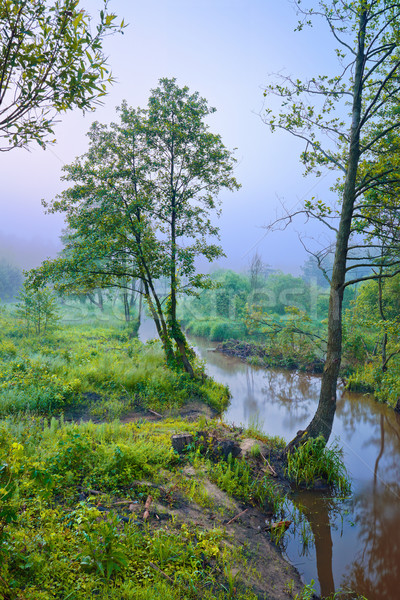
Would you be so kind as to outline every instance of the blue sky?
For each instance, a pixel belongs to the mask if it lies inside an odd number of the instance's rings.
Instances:
[[[61,116],[56,129],[57,144],[45,151],[33,146],[31,151],[13,150],[0,156],[1,203],[0,250],[11,245],[18,260],[28,255],[28,267],[56,251],[62,223],[61,217],[44,215],[40,202],[41,198],[49,200],[62,189],[61,166],[87,151],[86,134],[92,121],[109,122],[115,118],[115,107],[125,98],[131,106],[145,106],[150,91],[161,77],[176,77],[179,84],[201,93],[217,111],[209,120],[211,130],[220,133],[226,146],[236,149],[237,164],[236,177],[243,186],[239,192],[222,194],[223,210],[220,220],[221,241],[228,258],[219,265],[244,269],[256,249],[266,262],[284,270],[296,271],[307,256],[297,239],[296,230],[305,230],[301,221],[289,231],[266,236],[262,226],[269,223],[279,211],[280,199],[292,206],[300,199],[317,194],[325,200],[329,192],[328,179],[303,178],[298,156],[302,148],[298,141],[283,132],[272,134],[259,116],[263,108],[263,88],[277,71],[302,77],[333,71],[334,61],[327,45],[331,43],[327,30],[320,26],[300,33],[293,32],[298,21],[290,0],[150,0],[144,1],[110,0],[110,8],[129,24],[124,35],[107,38],[105,47],[116,82],[101,108],[84,116],[79,111]],[[82,5],[94,16],[103,4],[98,0],[81,0]],[[273,98],[268,104],[278,106]]]

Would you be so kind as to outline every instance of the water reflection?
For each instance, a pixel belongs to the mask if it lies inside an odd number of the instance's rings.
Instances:
[[[353,497],[338,504],[320,494],[301,493],[299,498],[314,538],[308,553],[304,553],[301,531],[295,528],[288,539],[286,552],[291,562],[295,564],[308,582],[318,580],[321,593],[326,596],[336,589],[350,589],[372,600],[398,600],[400,591],[400,418],[394,411],[366,396],[340,392],[333,431],[344,451],[344,460],[353,480]],[[288,440],[309,421],[316,408],[320,382],[319,378],[305,374],[270,369],[266,371],[252,367],[240,361],[209,350],[212,344],[196,339],[195,343],[202,358],[206,359],[208,372],[218,380],[230,386],[232,401],[225,418],[230,422],[246,424],[257,415],[264,424],[264,430],[268,433],[281,436]]]
[[[400,568],[399,560],[400,554],[400,516],[399,509],[400,487],[396,483],[381,489],[371,488],[365,490],[365,494],[359,495],[355,501],[356,522],[358,529],[358,547],[354,558],[343,576],[343,581],[345,585],[360,592],[368,598],[372,600],[380,598],[395,599],[399,598]]]
[[[334,500],[329,498],[306,491],[302,493],[298,499],[301,509],[302,515],[307,521],[312,534],[313,542],[312,546],[315,553],[317,575],[320,586],[320,592],[323,597],[332,594],[335,590],[333,571],[333,545],[331,528],[332,512],[335,508]],[[307,539],[307,548],[311,546]],[[303,556],[308,554],[302,551]]]

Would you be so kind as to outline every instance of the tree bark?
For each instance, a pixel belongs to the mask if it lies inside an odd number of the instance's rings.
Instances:
[[[171,230],[171,257],[170,280],[170,292],[168,317],[170,334],[176,345],[177,354],[177,358],[182,364],[185,371],[189,374],[191,378],[194,378],[194,372],[188,356],[188,345],[184,334],[177,320],[176,312],[177,302],[176,293],[177,295],[177,285],[176,264],[177,258],[176,235],[176,211],[177,211],[173,177],[174,167],[173,149],[172,148],[171,171],[170,179],[171,191]]]
[[[123,291],[123,296],[124,312],[125,322],[129,322],[130,320],[130,308],[128,298],[128,294],[126,290]]]
[[[363,74],[365,58],[365,36],[367,20],[367,9],[363,9],[360,15],[359,26],[358,45],[355,66],[352,111],[352,119],[347,167],[343,192],[341,216],[337,235],[335,255],[331,280],[328,319],[327,351],[325,365],[322,377],[319,401],[316,413],[305,431],[300,431],[287,447],[288,452],[309,438],[315,438],[322,435],[328,441],[331,433],[336,409],[336,391],[341,361],[342,345],[342,308],[346,274],[347,259],[352,220],[354,209],[357,174],[360,154],[360,127],[361,119]]]

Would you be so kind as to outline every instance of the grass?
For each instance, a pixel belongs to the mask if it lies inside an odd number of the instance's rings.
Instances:
[[[339,493],[346,495],[350,493],[351,486],[348,475],[342,460],[342,452],[336,443],[327,448],[324,438],[320,437],[316,439],[310,439],[300,446],[293,452],[288,454],[286,474],[288,478],[298,485],[303,485],[306,487],[312,487],[317,479],[321,479]]]
[[[271,512],[278,515],[283,509],[286,502],[286,497],[269,475],[255,476],[250,467],[244,459],[230,459],[226,462],[222,461],[215,463],[209,463],[208,468],[210,479],[216,483],[218,487],[230,495],[243,501],[249,504]]]
[[[195,381],[166,367],[160,345],[154,342],[142,344],[121,326],[97,323],[92,319],[80,326],[64,324],[46,335],[26,337],[10,311],[1,311],[0,320],[3,335],[0,345],[0,595],[3,600],[88,600],[94,597],[104,600],[148,600],[160,597],[170,600],[197,598],[216,600],[240,599],[255,600],[255,595],[232,575],[232,565],[244,566],[247,557],[242,549],[226,542],[224,530],[204,528],[177,520],[167,508],[178,502],[194,502],[204,510],[214,510],[216,504],[201,481],[211,469],[207,458],[192,456],[199,476],[186,476],[182,470],[182,460],[171,448],[171,435],[179,431],[194,432],[208,425],[203,420],[193,424],[172,418],[157,422],[134,421],[124,424],[117,419],[136,405],[164,412],[193,400],[200,400],[221,411],[230,398],[227,389],[204,376]],[[244,465],[229,463],[219,484],[236,493],[247,476],[249,482],[246,497],[259,497],[262,502],[269,491],[263,482],[252,483]],[[89,396],[94,398],[90,406],[91,414],[104,419],[103,423],[64,421],[64,412],[72,407],[78,409],[87,404]],[[150,495],[159,514],[148,521],[143,519],[144,505]]]
[[[154,500],[172,501],[171,491],[164,497],[166,488],[175,491],[180,460],[171,448],[171,434],[182,427],[182,422],[169,420],[158,423],[94,423],[68,424],[56,419],[47,420],[26,416],[21,418],[10,417],[0,422],[0,506],[0,597],[31,600],[70,599],[108,598],[117,599],[155,598],[157,593],[172,600],[191,598],[227,599],[231,597],[228,571],[233,561],[246,560],[241,551],[226,546],[224,532],[218,529],[202,530],[199,526],[177,522],[159,512],[159,518],[143,523],[143,504],[150,493]],[[237,598],[256,599],[251,591],[235,586]],[[125,517],[129,502],[139,509]],[[185,430],[196,430],[197,424],[185,423]],[[187,484],[180,483],[179,494]],[[126,498],[126,504],[121,504],[121,498]]]
[[[192,450],[182,459],[171,450],[171,435],[182,431],[194,433],[217,426],[202,419],[195,423],[170,418],[156,423],[140,421],[123,424],[118,419],[134,407],[150,408],[164,413],[191,400],[201,400],[221,412],[230,399],[226,388],[205,377],[195,381],[166,367],[160,345],[154,341],[143,345],[132,334],[131,328],[114,322],[101,323],[95,320],[93,310],[87,322],[79,325],[63,324],[45,336],[25,337],[10,311],[1,311],[0,318],[2,337],[0,344],[0,599],[5,600],[88,600],[94,597],[104,600],[152,600],[160,597],[170,600],[201,598],[212,600],[255,600],[255,595],[235,576],[237,564],[246,571],[246,556],[243,549],[228,541],[223,530],[206,528],[176,520],[173,511],[157,508],[157,519],[143,521],[144,503],[149,496],[163,508],[193,502],[202,510],[215,510],[215,501],[204,482],[209,479],[230,496],[243,502],[279,514],[285,505],[285,496],[270,477],[253,467],[261,460],[260,445],[254,445],[249,458],[214,462]],[[252,437],[278,453],[286,443],[280,438],[269,438],[263,432],[262,423],[255,419],[241,437]],[[91,417],[105,419],[102,424],[64,422],[64,412],[72,407],[78,409],[89,403]],[[183,468],[188,461],[196,475],[186,475]]]
[[[67,407],[78,406],[96,396],[96,405],[92,407],[92,416],[119,417],[134,406],[161,411],[177,408],[191,400],[199,400],[213,407],[217,412],[221,412],[229,403],[229,393],[227,388],[205,377],[193,381],[184,373],[179,373],[166,367],[161,346],[156,342],[143,344],[131,336],[130,328],[122,329],[121,325],[104,327],[101,322],[78,325],[65,325],[45,336],[25,336],[10,311],[4,311],[0,316],[0,325],[3,335],[0,345],[0,416],[27,411],[32,413],[45,414],[59,412]],[[199,363],[199,372],[203,369]]]

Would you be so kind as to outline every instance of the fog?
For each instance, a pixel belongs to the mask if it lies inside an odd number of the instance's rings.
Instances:
[[[124,35],[108,37],[105,48],[116,82],[101,108],[84,116],[78,111],[61,116],[55,131],[58,143],[44,151],[34,145],[30,151],[15,149],[1,155],[1,193],[0,254],[26,268],[36,265],[45,257],[55,255],[60,246],[58,239],[63,225],[62,217],[44,214],[40,199],[52,200],[64,187],[60,180],[62,166],[87,150],[86,133],[93,119],[107,123],[115,119],[115,108],[125,97],[131,106],[145,106],[151,89],[156,87],[160,77],[176,77],[179,85],[188,85],[191,91],[199,91],[218,112],[209,119],[211,130],[220,134],[227,148],[236,148],[237,165],[236,176],[242,187],[238,192],[221,194],[223,209],[220,221],[221,243],[228,258],[218,262],[218,267],[246,268],[252,255],[257,250],[265,262],[277,268],[296,273],[307,256],[298,239],[298,233],[307,231],[301,221],[286,231],[267,235],[263,227],[280,214],[281,201],[291,207],[313,194],[327,200],[332,179],[303,177],[298,157],[304,146],[285,132],[272,134],[261,118],[264,102],[263,87],[269,83],[274,72],[282,72],[301,77],[331,71],[335,62],[327,47],[330,39],[326,29],[315,27],[295,34],[297,18],[291,2],[270,0],[151,0],[145,3],[113,0],[109,6],[129,24]],[[99,0],[85,0],[81,3],[94,15],[103,5]],[[307,234],[318,237],[319,229],[314,226]],[[277,105],[274,100],[268,99],[268,107]]]

